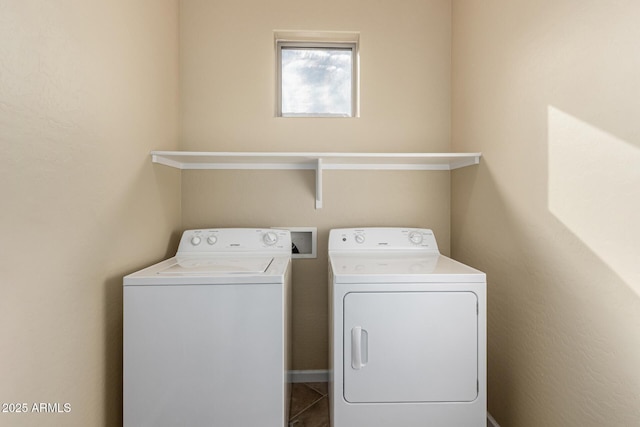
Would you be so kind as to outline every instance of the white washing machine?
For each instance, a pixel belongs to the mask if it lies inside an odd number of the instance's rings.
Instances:
[[[288,421],[289,385],[287,379],[290,357],[290,272],[291,240],[289,231],[268,229],[211,229],[184,231],[176,256],[130,275],[124,277],[124,427],[144,427],[207,426],[224,427],[243,426],[284,427]]]
[[[486,427],[486,277],[483,273],[440,254],[432,231],[425,229],[394,228],[331,229],[329,241],[330,381],[330,414],[332,427]]]

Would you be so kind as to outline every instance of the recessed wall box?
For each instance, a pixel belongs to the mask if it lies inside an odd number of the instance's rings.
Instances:
[[[292,249],[292,258],[317,258],[317,227],[271,227],[291,231]]]

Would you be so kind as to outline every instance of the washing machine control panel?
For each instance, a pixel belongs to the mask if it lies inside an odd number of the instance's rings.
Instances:
[[[186,230],[183,234],[179,246],[177,254],[179,255],[199,253],[222,252],[252,252],[291,253],[291,238],[289,230],[269,229],[229,228],[218,229]]]
[[[329,251],[336,250],[354,251],[383,249],[392,250],[411,250],[415,249],[439,252],[436,240],[432,230],[428,229],[402,228],[352,228],[348,229],[335,229],[331,230],[329,238]]]

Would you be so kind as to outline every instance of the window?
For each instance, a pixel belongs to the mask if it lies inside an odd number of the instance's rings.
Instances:
[[[278,96],[277,115],[283,117],[357,117],[357,64],[357,42],[315,41],[289,41],[277,40]]]

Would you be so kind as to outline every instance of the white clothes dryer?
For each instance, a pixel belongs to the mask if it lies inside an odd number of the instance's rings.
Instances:
[[[288,424],[289,385],[287,378],[290,360],[291,240],[289,231],[270,229],[210,229],[184,231],[176,256],[130,275],[124,277],[124,346],[123,351],[124,427],[225,426],[261,426],[282,427]]]
[[[432,231],[425,229],[394,228],[331,229],[329,240],[330,417],[332,427],[486,427],[486,277],[483,273],[440,254]]]

